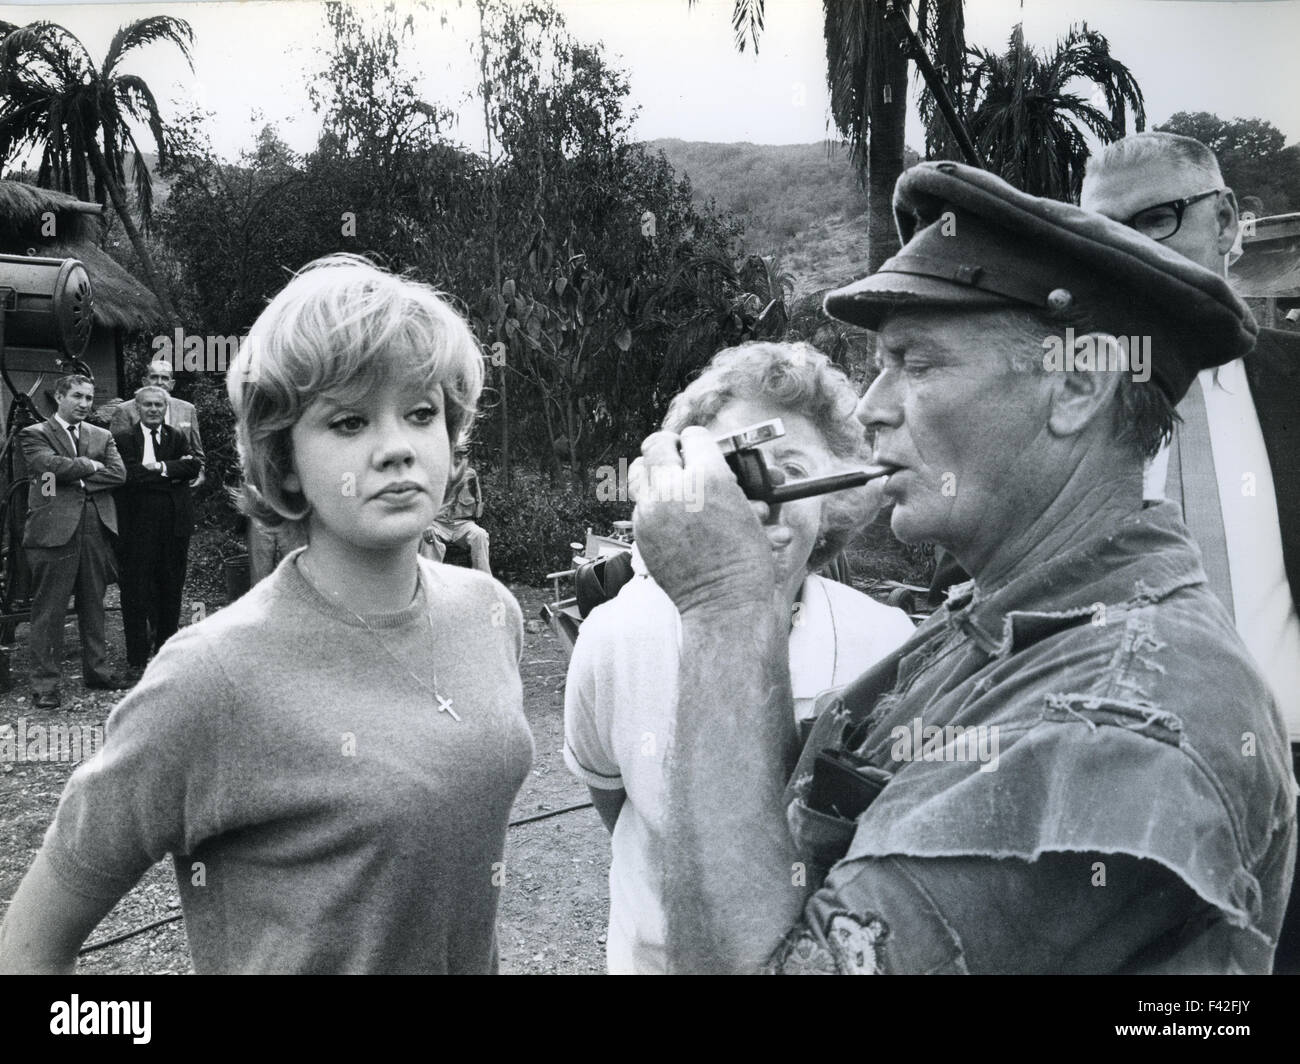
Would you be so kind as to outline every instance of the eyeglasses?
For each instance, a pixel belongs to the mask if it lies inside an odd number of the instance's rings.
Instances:
[[[1217,188],[1199,194],[1151,206],[1138,212],[1124,223],[1151,239],[1159,241],[1171,237],[1180,229],[1184,214],[1188,206],[1202,200],[1228,190],[1224,188]]]

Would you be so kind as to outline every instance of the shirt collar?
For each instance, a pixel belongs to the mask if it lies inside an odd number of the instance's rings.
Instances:
[[[1031,569],[985,597],[975,581],[953,587],[942,615],[949,625],[961,629],[991,655],[1000,657],[1054,629],[1075,625],[1085,616],[1091,621],[1098,616],[1098,607],[1114,607],[1161,600],[1179,588],[1206,581],[1200,561],[1175,503],[1164,501],[1141,508],[1122,520],[1112,533],[1095,536],[1069,551]]]
[[[789,649],[790,678],[793,698],[814,698],[823,691],[840,683],[834,674],[837,663],[836,634],[829,595],[818,577],[811,573],[805,580],[798,601],[799,612],[790,632]]]
[[[72,425],[56,413],[53,415],[53,419],[70,434],[72,433],[73,429]]]
[[[1207,390],[1213,388],[1231,395],[1239,395],[1245,393],[1248,387],[1245,371],[1245,363],[1243,359],[1236,359],[1225,364],[1201,371],[1202,383]]]
[[[631,549],[631,564],[634,575],[641,576],[649,576],[649,571],[638,547],[634,542]]]

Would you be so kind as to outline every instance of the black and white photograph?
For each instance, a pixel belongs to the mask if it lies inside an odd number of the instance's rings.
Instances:
[[[278,0],[0,5],[0,972],[11,975],[362,974],[650,974],[1300,975],[1296,775],[1300,725],[1300,0]],[[1109,1041],[1248,1039],[1266,1029],[1248,988],[1161,978],[1093,1019]],[[142,982],[62,982],[34,1028],[82,1042],[152,1038]]]

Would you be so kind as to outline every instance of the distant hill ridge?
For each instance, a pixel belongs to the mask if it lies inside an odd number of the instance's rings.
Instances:
[[[792,145],[699,142],[660,138],[646,143],[650,150],[661,151],[679,176],[689,177],[694,198],[702,203],[712,198],[720,208],[734,212],[745,224],[745,250],[765,255],[778,254],[782,268],[794,275],[799,296],[841,284],[864,272],[867,258],[866,225],[867,197],[859,182],[845,146],[831,141]]]

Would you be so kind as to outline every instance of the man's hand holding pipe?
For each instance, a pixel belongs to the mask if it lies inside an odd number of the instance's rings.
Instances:
[[[782,615],[770,542],[760,523],[770,516],[767,506],[746,500],[715,442],[704,429],[691,427],[678,436],[663,431],[648,437],[628,476],[635,501],[635,539],[651,573],[677,605],[682,621],[677,712],[668,758],[665,872],[669,970],[689,972],[755,971],[767,960],[802,909],[806,891],[790,873],[797,859],[785,820],[782,791],[797,751],[788,668],[789,617]]]
[[[713,438],[703,428],[689,427],[680,435],[664,431],[654,433],[642,443],[642,457],[634,462],[629,472],[629,492],[637,504],[634,516],[635,538],[647,567],[684,616],[698,609],[710,614],[750,611],[774,601],[775,571],[770,546],[759,523],[768,519],[768,506],[747,501]]]

